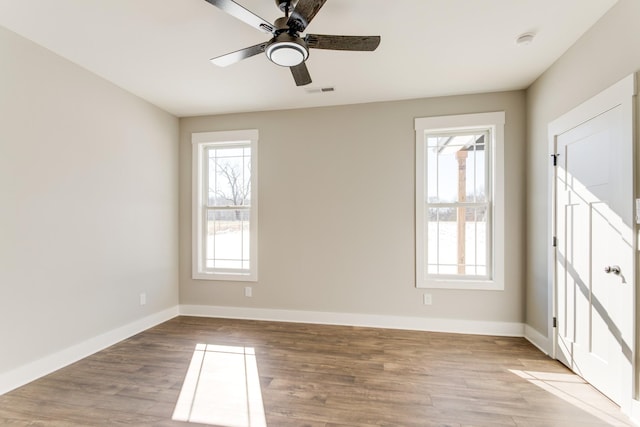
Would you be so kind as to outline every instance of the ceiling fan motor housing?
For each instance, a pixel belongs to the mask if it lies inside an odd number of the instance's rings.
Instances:
[[[298,65],[303,62],[308,58],[309,54],[308,48],[304,40],[296,35],[292,35],[287,32],[283,32],[275,36],[270,43],[265,49],[265,52],[269,60],[278,65],[286,67],[290,67]]]
[[[288,8],[288,12],[292,11],[295,7],[298,2],[298,0],[275,0],[276,4],[281,11],[287,13]]]

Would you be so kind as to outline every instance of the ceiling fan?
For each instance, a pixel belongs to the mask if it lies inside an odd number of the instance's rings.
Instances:
[[[255,28],[273,36],[271,40],[211,59],[213,64],[223,67],[264,52],[270,61],[280,66],[289,67],[297,86],[307,85],[312,82],[309,72],[305,64],[310,48],[319,49],[357,51],[374,51],[380,43],[380,36],[354,36],[307,34],[303,37],[300,35],[306,28],[327,0],[275,0],[278,7],[286,15],[275,20],[273,25],[266,21],[232,0],[205,0],[209,3]]]

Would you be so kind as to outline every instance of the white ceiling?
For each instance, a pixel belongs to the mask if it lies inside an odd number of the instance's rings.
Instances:
[[[270,63],[264,55],[258,55],[226,68],[217,68],[207,59],[268,40],[269,36],[226,14],[203,0],[0,0],[0,25],[12,30],[177,116],[185,116],[346,104],[519,89],[526,88],[607,11],[617,0],[329,0],[306,30],[313,34],[381,35],[382,42],[375,52],[349,52],[312,50],[307,64],[314,83],[305,87],[296,87],[289,70]],[[238,0],[236,1],[271,23],[281,15],[273,0]],[[517,35],[532,31],[538,35],[530,46],[515,45]],[[336,87],[334,92],[308,93],[322,87]]]

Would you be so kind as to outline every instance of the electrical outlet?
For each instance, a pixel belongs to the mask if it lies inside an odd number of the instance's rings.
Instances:
[[[432,295],[430,294],[424,294],[423,297],[423,304],[426,305],[432,305]]]
[[[252,287],[245,287],[244,289],[244,293],[245,297],[252,297]]]
[[[146,304],[146,294],[145,292],[141,292],[139,296],[139,302],[141,306],[147,305]]]

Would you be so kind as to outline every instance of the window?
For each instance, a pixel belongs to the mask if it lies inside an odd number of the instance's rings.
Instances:
[[[192,133],[193,156],[193,279],[257,281],[257,147],[258,133],[255,129],[244,131]]]
[[[417,287],[465,289],[504,289],[504,229],[503,138],[504,112],[421,118],[415,120],[416,138],[416,229]]]

